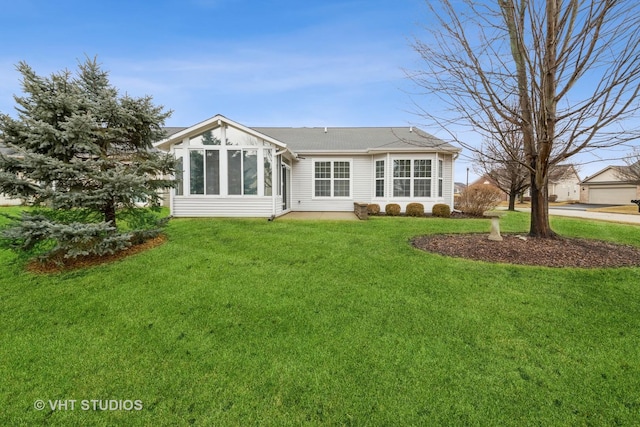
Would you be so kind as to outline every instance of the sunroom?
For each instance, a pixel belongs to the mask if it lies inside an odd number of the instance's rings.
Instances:
[[[170,207],[172,215],[183,217],[210,217],[214,216],[227,217],[264,217],[277,216],[289,210],[286,197],[291,164],[295,157],[284,144],[221,116],[217,116],[198,125],[179,131],[157,145],[158,149],[168,149],[177,159],[176,175],[177,187],[172,191]]]

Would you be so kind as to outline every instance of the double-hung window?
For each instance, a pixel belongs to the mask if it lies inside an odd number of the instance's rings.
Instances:
[[[422,159],[414,160],[413,183],[413,197],[431,197],[431,160]]]
[[[375,197],[384,197],[385,177],[385,160],[377,160],[375,163]]]
[[[431,197],[432,160],[428,159],[397,159],[393,161],[393,197],[399,198],[406,197],[426,198]]]
[[[398,159],[400,160],[394,160],[393,175],[394,173],[393,188],[393,197],[411,197],[411,160]]]
[[[441,160],[438,160],[438,197],[442,197],[443,195],[443,163],[445,163]]]
[[[337,197],[348,198],[351,194],[351,161],[324,160],[322,161],[314,161],[314,182],[313,186],[314,192],[314,197]]]

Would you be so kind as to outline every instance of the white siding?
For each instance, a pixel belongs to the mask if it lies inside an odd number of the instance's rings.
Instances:
[[[588,179],[587,182],[616,182],[622,180],[619,176],[617,171],[613,168],[609,168],[604,170],[600,173]]]
[[[417,202],[424,204],[426,212],[431,212],[433,205],[439,203],[443,203],[453,207],[453,156],[419,153],[408,153],[406,154],[393,154],[354,156],[327,156],[305,155],[293,164],[292,177],[292,197],[291,210],[296,211],[353,211],[353,202],[378,203],[383,211],[387,203],[398,203],[404,211],[408,203]],[[426,198],[393,198],[393,159],[407,159],[424,158],[432,160],[432,197]],[[352,161],[351,185],[352,193],[349,198],[315,198],[313,185],[314,161]],[[375,198],[375,160],[385,160],[385,198]],[[442,197],[438,197],[438,160],[443,160],[443,192]]]
[[[2,194],[0,194],[0,206],[12,206],[19,205],[22,203],[21,199],[15,199],[9,198]]]
[[[267,218],[273,216],[273,201],[272,197],[235,197],[231,198],[211,197],[178,196],[173,198],[173,208],[172,215],[176,217],[250,217]]]
[[[551,195],[552,194],[558,195],[556,201],[562,201],[579,200],[579,195],[580,187],[577,180],[568,179],[565,179],[551,185],[550,186],[549,190]]]
[[[371,200],[372,192],[372,169],[371,156],[316,156],[308,155],[293,164],[291,180],[292,181],[291,206],[292,211],[353,211],[353,202],[362,202],[367,203]],[[326,160],[351,161],[351,196],[347,198],[315,198],[313,184],[314,160]]]

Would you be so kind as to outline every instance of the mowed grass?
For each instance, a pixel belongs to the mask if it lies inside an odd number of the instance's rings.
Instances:
[[[169,224],[167,244],[113,264],[48,276],[25,273],[23,261],[8,251],[0,251],[0,425],[514,425],[635,425],[640,418],[640,269],[556,269],[492,264],[443,257],[413,249],[408,239],[421,234],[451,232],[488,232],[489,221],[401,218],[373,218],[368,221],[353,222],[228,219],[175,219]],[[553,217],[553,228],[562,234],[640,245],[640,227]],[[81,400],[140,400],[142,410],[83,410]],[[527,232],[528,214],[510,212],[502,221],[502,230]],[[51,410],[51,402],[76,399],[75,410]],[[41,411],[33,407],[39,398],[47,405]]]

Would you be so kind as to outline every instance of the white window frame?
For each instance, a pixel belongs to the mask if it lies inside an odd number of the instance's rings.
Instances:
[[[386,158],[374,158],[373,167],[373,175],[374,179],[373,182],[373,197],[377,199],[384,199],[387,195],[386,176],[387,178],[387,164],[389,163]],[[378,178],[378,162],[382,162],[382,176]],[[377,193],[379,180],[382,182],[382,194],[380,197]]]
[[[353,200],[353,177],[354,173],[353,168],[353,159],[349,158],[312,158],[311,173],[312,178],[311,189],[311,195],[314,200],[322,199],[327,200],[327,199],[336,200]],[[343,178],[335,178],[335,163],[339,163],[341,162],[348,163],[349,167],[349,196],[334,196],[335,188],[335,182],[337,181],[346,180]],[[316,196],[316,180],[329,180],[330,184],[330,196]],[[330,163],[330,178],[316,178],[316,163],[325,163],[326,162]]]
[[[195,137],[186,137],[179,143],[175,144],[174,155],[178,149],[182,153],[183,163],[183,195],[177,197],[200,198],[237,198],[276,197],[273,186],[277,176],[274,170],[277,149],[270,143],[259,138],[255,138],[257,142],[255,145],[230,145],[226,144],[216,145],[190,144],[191,140],[200,135]],[[228,182],[228,151],[241,150],[241,166],[242,170],[241,181],[242,194],[229,194]],[[248,150],[255,150],[257,154],[257,194],[244,194],[244,152]],[[206,151],[219,151],[219,194],[206,194]],[[191,179],[190,156],[191,151],[201,151],[203,155],[203,176],[205,188],[204,194],[191,194]],[[271,183],[272,183],[271,195],[265,195],[265,172],[264,157],[267,150],[272,153]],[[221,128],[222,139],[226,140],[226,126]],[[202,130],[201,134],[207,132]]]
[[[440,198],[444,197],[444,160],[442,159],[437,159],[437,197]]]
[[[437,190],[436,179],[434,179],[434,175],[436,175],[435,167],[437,158],[432,155],[397,155],[395,156],[391,156],[387,170],[389,172],[390,186],[390,192],[387,199],[392,200],[431,200],[436,199],[435,195]],[[415,160],[426,160],[431,162],[431,172],[429,177],[415,177]],[[415,196],[415,180],[422,180],[427,178],[429,181],[430,196]],[[409,196],[395,196],[395,179],[404,179],[409,180]],[[396,161],[409,161],[410,164],[409,177],[396,177],[394,171]]]

